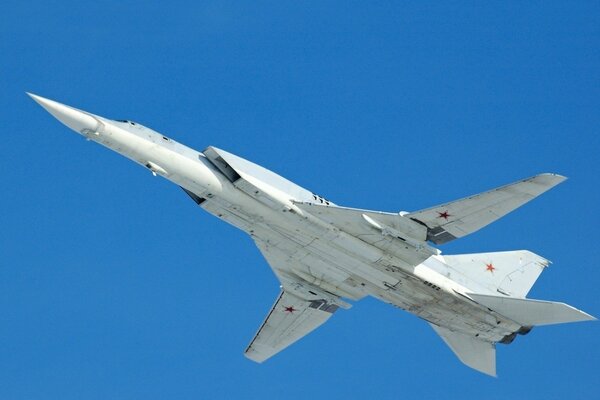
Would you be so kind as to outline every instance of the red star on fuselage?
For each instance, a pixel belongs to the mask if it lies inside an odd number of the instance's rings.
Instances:
[[[439,214],[438,218],[443,218],[447,221],[450,216],[451,216],[448,212],[447,210],[443,212],[436,212]]]
[[[492,263],[486,263],[486,271],[488,271],[493,273],[496,268],[494,267]]]
[[[296,311],[298,311],[292,307],[294,306],[286,306],[288,307],[284,307],[284,311],[289,313],[291,314]]]

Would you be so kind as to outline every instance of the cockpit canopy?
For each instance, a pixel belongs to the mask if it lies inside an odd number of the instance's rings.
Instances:
[[[137,129],[128,129],[128,131],[138,134],[142,133],[142,132],[148,135],[154,135],[157,137],[161,137],[163,141],[168,142],[173,142],[171,139],[139,123],[134,122],[130,120],[114,120],[114,122],[118,122],[126,125],[122,128],[126,128],[134,127]]]
[[[117,122],[126,123],[130,125],[135,126],[138,124],[134,122],[129,120],[114,120]]]

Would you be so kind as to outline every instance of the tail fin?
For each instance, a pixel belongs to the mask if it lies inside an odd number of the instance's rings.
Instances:
[[[446,328],[430,323],[432,327],[462,362],[468,366],[476,370],[491,376],[496,376],[496,353],[494,344],[477,339],[458,332],[454,332]]]
[[[564,303],[510,297],[475,294],[469,293],[468,296],[476,302],[508,318],[525,326],[537,326],[582,321],[595,320],[596,318],[584,312]]]
[[[458,275],[456,280],[460,281],[462,276],[465,286],[469,287],[469,281],[473,281],[487,289],[491,293],[499,293],[516,297],[525,297],[545,267],[549,266],[549,261],[540,256],[525,250],[515,251],[483,253],[444,256],[445,263]]]

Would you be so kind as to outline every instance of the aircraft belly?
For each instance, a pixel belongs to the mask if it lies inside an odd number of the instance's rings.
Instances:
[[[496,342],[518,330],[520,325],[466,300],[443,291],[439,291],[424,284],[420,281],[408,279],[397,287],[389,290],[372,293],[373,296],[437,325],[491,342]]]
[[[398,283],[392,275],[373,268],[369,265],[382,257],[382,252],[356,239],[355,241],[363,244],[365,248],[356,250],[357,245],[348,239],[346,234],[338,230],[315,226],[302,218],[292,213],[288,213],[286,222],[272,219],[255,225],[251,234],[272,247],[276,247],[285,252],[290,264],[303,273],[325,279],[331,279],[338,282],[344,277],[350,277],[356,281],[368,283],[383,288],[387,285]]]
[[[307,238],[292,241],[288,239],[289,232],[283,232],[279,229],[273,230],[257,225],[252,236],[263,254],[267,252],[273,257],[280,261],[276,263],[270,262],[269,264],[280,280],[305,281],[335,295],[355,300],[359,300],[367,295],[364,287],[360,285],[361,279],[347,269],[341,267],[339,261],[330,256],[315,252],[309,246],[302,244]]]
[[[521,327],[477,305],[415,275],[417,267],[407,264],[405,260],[339,230],[315,225],[293,213],[280,213],[270,210],[259,215],[247,213],[243,206],[234,204],[220,196],[208,200],[201,205],[206,210],[249,234],[266,245],[281,258],[287,260],[285,269],[272,268],[280,280],[286,276],[294,276],[339,296],[356,300],[371,295],[437,325],[490,341],[498,341]]]
[[[256,219],[255,217],[244,212],[244,210],[239,207],[234,207],[222,199],[215,200],[209,199],[201,204],[201,207],[211,214],[228,223],[246,232],[250,232],[255,224]]]

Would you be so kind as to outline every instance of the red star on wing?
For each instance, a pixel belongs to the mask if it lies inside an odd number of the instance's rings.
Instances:
[[[443,218],[447,221],[450,216],[451,216],[448,212],[447,210],[443,212],[436,212],[439,214],[438,218]]]
[[[488,271],[492,273],[493,273],[496,268],[495,268],[491,262],[490,263],[486,263],[486,271]]]
[[[285,308],[284,306],[284,311],[291,314],[296,311],[298,311],[292,306],[286,306]]]

